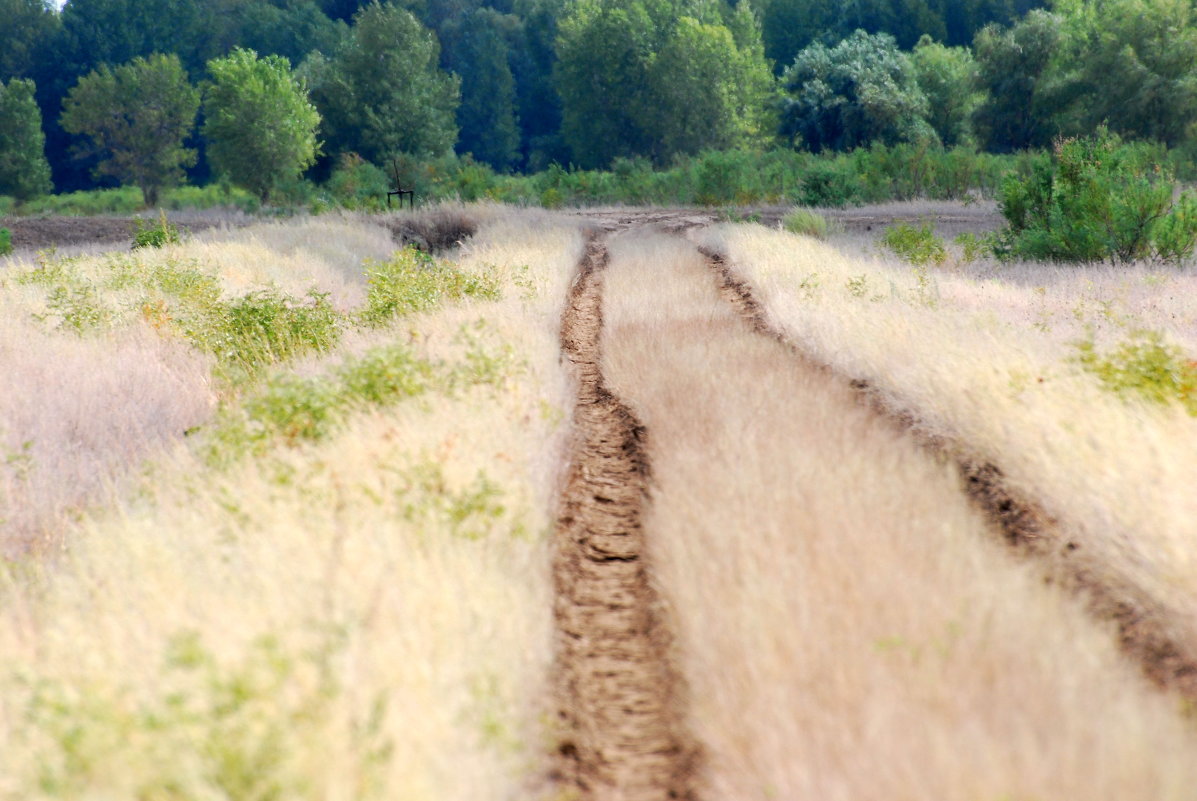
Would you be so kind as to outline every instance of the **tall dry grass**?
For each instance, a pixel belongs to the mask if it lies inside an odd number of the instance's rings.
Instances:
[[[724,228],[704,234],[705,243],[728,252],[738,274],[746,278],[773,324],[813,356],[846,376],[869,381],[897,408],[912,411],[931,432],[962,444],[972,456],[999,465],[1012,487],[1060,521],[1065,534],[1078,548],[1071,557],[1116,591],[1144,597],[1184,642],[1197,642],[1197,454],[1197,420],[1177,405],[1159,405],[1108,391],[1077,362],[1076,340],[1090,336],[1100,349],[1125,340],[1137,329],[1153,329],[1191,354],[1197,352],[1197,316],[1188,300],[1197,286],[1193,272],[1019,266],[982,276],[914,271],[895,264],[849,257],[818,243],[759,228]]]
[[[501,278],[502,300],[436,309],[347,343],[347,351],[401,341],[424,359],[459,364],[472,352],[500,354],[501,371],[490,381],[474,386],[441,386],[391,407],[355,410],[323,441],[276,445],[219,469],[197,450],[181,446],[156,458],[133,489],[84,516],[66,554],[51,568],[9,564],[0,589],[0,799],[117,798],[508,799],[526,797],[542,779],[550,734],[538,705],[551,657],[551,601],[546,546],[569,393],[558,364],[557,327],[569,277],[582,248],[577,231],[532,213],[494,220],[474,241],[461,269],[485,269]],[[294,230],[246,231],[240,241],[184,245],[229,272],[282,278],[274,264],[300,259],[316,278],[336,272],[306,245],[287,256],[287,242],[338,235],[321,223],[302,223]],[[315,377],[336,369],[343,352],[287,367]],[[370,231],[357,231],[367,250],[375,240]]]
[[[706,794],[715,799],[1063,799],[1190,798],[1197,779],[1196,739],[1172,699],[1153,690],[1117,651],[1110,632],[1090,622],[1077,603],[992,542],[950,469],[856,403],[848,389],[803,364],[781,345],[751,332],[717,296],[711,272],[692,249],[675,240],[628,235],[612,243],[604,291],[604,368],[607,381],[646,426],[652,474],[651,502],[645,523],[652,565],[676,628],[678,657],[689,686],[691,726],[705,749]],[[728,230],[720,236],[740,259],[763,235]],[[810,266],[825,272],[832,251],[820,250]],[[886,370],[899,374],[916,366],[891,358]],[[788,259],[801,243],[786,237]]]

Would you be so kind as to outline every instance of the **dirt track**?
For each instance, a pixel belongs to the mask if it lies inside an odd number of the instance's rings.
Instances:
[[[668,659],[670,638],[659,617],[659,608],[645,561],[641,517],[648,471],[643,428],[625,406],[605,388],[599,365],[599,340],[602,326],[601,287],[607,254],[597,235],[591,240],[568,301],[561,332],[562,350],[571,364],[577,385],[572,461],[558,519],[554,572],[557,598],[556,615],[559,637],[557,701],[562,732],[558,750],[557,780],[575,789],[583,798],[631,801],[695,797],[690,787],[696,755],[682,730],[679,681]]]

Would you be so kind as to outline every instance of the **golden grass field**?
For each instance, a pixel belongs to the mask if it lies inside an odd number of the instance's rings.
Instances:
[[[601,381],[643,428],[645,565],[679,686],[668,690],[699,756],[685,787],[698,799],[1189,799],[1197,786],[1197,734],[1192,697],[1149,679],[1115,625],[1070,585],[1096,586],[1131,603],[1183,649],[1197,647],[1197,421],[1182,405],[1109,389],[1078,360],[1080,340],[1104,354],[1150,329],[1183,360],[1197,358],[1197,276],[1184,270],[963,263],[913,270],[856,236],[823,243],[757,225],[704,225],[692,214],[612,212],[587,244],[587,216],[486,206],[451,210],[477,221],[477,234],[436,260],[399,252],[388,219],[331,216],[210,231],[161,250],[71,252],[0,261],[0,485],[0,799],[664,799],[665,789],[568,782],[558,768],[566,718],[553,689],[562,653],[553,574],[566,474],[591,470],[575,452],[576,378],[562,357],[562,318],[584,251],[600,242],[608,259],[601,273]],[[1008,547],[963,486],[954,457],[997,464],[1011,489],[1049,515],[1060,542],[1028,556]],[[761,334],[728,300],[700,247],[722,254],[774,335]],[[867,382],[880,406],[865,404],[850,382]]]

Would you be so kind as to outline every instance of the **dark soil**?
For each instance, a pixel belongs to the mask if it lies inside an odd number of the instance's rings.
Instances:
[[[558,640],[556,697],[560,729],[554,778],[568,797],[601,801],[651,801],[695,798],[692,782],[698,753],[682,727],[681,681],[669,658],[671,638],[663,621],[646,562],[641,518],[649,472],[645,446],[646,432],[627,407],[606,388],[600,370],[599,342],[602,328],[601,274],[608,257],[598,235],[591,239],[567,303],[561,330],[562,350],[577,383],[571,461],[556,527],[554,567]]]
[[[0,228],[10,229],[14,250],[28,250],[32,251],[88,245],[129,247],[133,240],[135,225],[133,217],[80,217],[57,216],[53,217],[0,217]],[[224,224],[220,222],[208,220],[196,220],[180,222],[171,220],[181,231],[194,233]]]

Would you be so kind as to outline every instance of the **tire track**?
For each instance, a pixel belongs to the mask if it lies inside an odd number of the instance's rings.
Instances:
[[[601,273],[609,258],[598,234],[592,234],[566,305],[561,328],[561,346],[577,384],[571,462],[556,524],[554,566],[558,644],[555,691],[560,729],[553,779],[574,797],[599,801],[648,801],[658,799],[695,799],[692,783],[698,754],[682,726],[681,681],[669,658],[670,639],[645,560],[641,516],[649,472],[643,428],[628,408],[605,387],[600,367],[601,305]]]
[[[1081,596],[1094,618],[1115,623],[1121,649],[1140,665],[1145,676],[1157,686],[1197,704],[1197,647],[1174,634],[1166,611],[1143,591],[1127,582],[1116,582],[1063,533],[1058,523],[1043,508],[1012,488],[998,465],[970,455],[965,444],[929,434],[913,410],[897,409],[868,381],[846,379],[830,366],[815,360],[770,323],[748,284],[737,276],[724,255],[704,247],[698,247],[713,272],[721,295],[755,332],[784,344],[794,355],[833,378],[849,385],[859,401],[913,437],[928,451],[955,464],[970,500],[1014,551],[1043,562],[1048,582],[1058,583]]]

